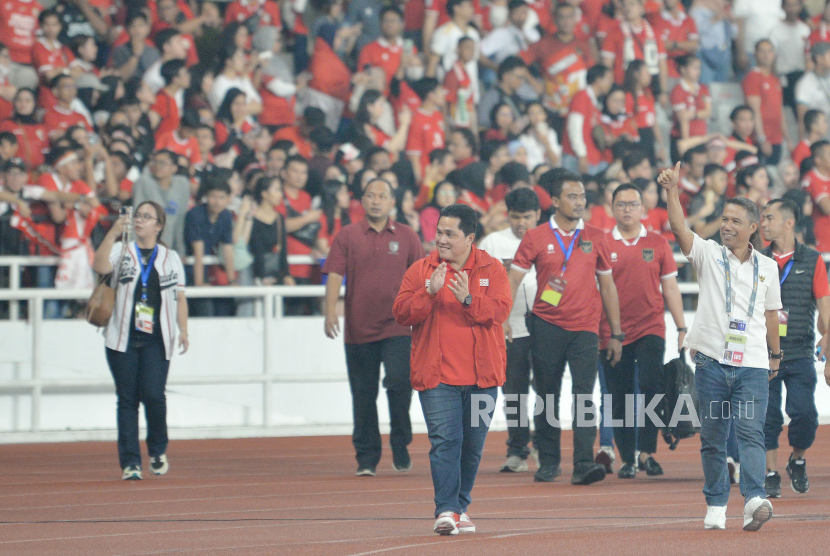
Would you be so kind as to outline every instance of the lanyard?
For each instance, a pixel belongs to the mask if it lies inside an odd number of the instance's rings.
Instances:
[[[726,248],[722,246],[722,252],[726,282],[726,313],[731,318],[732,309],[731,288],[731,270]],[[759,275],[759,265],[757,257],[753,253],[753,288],[749,303],[748,320],[751,320],[754,311],[754,307],[757,294]]]
[[[147,289],[150,273],[151,273],[158,249],[158,245],[156,245],[150,257],[146,266],[144,264],[139,247],[136,242],[135,246],[138,256],[138,260],[140,268],[140,275],[142,286],[142,293],[141,298],[142,302],[147,302]]]
[[[564,261],[561,272],[561,276],[564,276],[569,260],[572,254],[574,245],[576,244],[581,231],[582,230],[577,229],[568,247],[566,248],[558,230],[554,228],[552,223],[549,223],[560,246],[563,252],[565,261]]]
[[[780,278],[780,285],[783,285],[784,282],[788,276],[792,267],[794,263],[794,259],[791,259],[785,266],[781,277]]]

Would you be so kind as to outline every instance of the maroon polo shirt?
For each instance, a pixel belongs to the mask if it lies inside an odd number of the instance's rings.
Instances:
[[[402,327],[396,323],[392,313],[392,307],[407,269],[418,260],[424,258],[425,254],[419,237],[410,227],[390,219],[385,228],[378,234],[365,219],[343,228],[335,237],[323,269],[323,273],[334,273],[346,276],[345,319],[345,344],[363,344],[398,336],[411,336],[411,327]]]

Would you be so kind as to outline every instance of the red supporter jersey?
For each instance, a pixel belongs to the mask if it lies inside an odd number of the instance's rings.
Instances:
[[[655,32],[647,21],[643,19],[642,26],[638,29],[633,29],[627,23],[619,25],[611,30],[602,44],[602,57],[613,57],[615,81],[619,84],[623,82],[625,70],[630,62],[636,60],[643,60],[651,68],[658,69],[659,61],[667,57],[663,41]]]
[[[552,4],[551,0],[525,0],[529,8],[535,12],[539,19],[539,26],[544,32],[543,34],[551,35],[556,33],[557,29],[552,16]]]
[[[404,106],[408,107],[413,113],[421,106],[421,100],[411,87],[406,81],[400,81],[400,90],[398,96],[392,96],[390,99],[390,103],[396,113],[402,110]]]
[[[771,145],[780,145],[783,140],[782,126],[783,92],[779,78],[773,73],[766,74],[757,68],[747,74],[743,82],[743,89],[745,97],[754,96],[760,97],[762,118],[764,134]]]
[[[810,35],[806,44],[806,48],[805,55],[809,58],[809,54],[811,47],[820,42],[830,42],[830,27],[823,19],[819,19],[814,29]]]
[[[54,46],[43,38],[39,38],[32,48],[32,62],[40,77],[39,104],[42,107],[47,109],[54,105],[55,99],[51,91],[49,79],[45,76],[48,72],[61,68],[68,68],[70,64],[75,58],[69,48],[58,43]]]
[[[459,127],[468,128],[472,127],[472,118],[475,109],[474,104],[474,91],[475,85],[470,78],[463,64],[458,60],[446,75],[443,84],[446,94],[446,101],[450,110],[450,114],[453,127]]]
[[[575,95],[586,87],[587,70],[595,63],[589,44],[586,40],[576,39],[568,43],[563,43],[554,36],[546,36],[519,54],[527,64],[537,63],[541,66],[545,81],[545,93],[544,100],[547,108],[564,115]]]
[[[798,144],[792,152],[792,159],[795,164],[799,169],[804,159],[811,157],[811,142],[806,139],[802,139]]]
[[[813,280],[813,298],[818,299],[830,295],[830,285],[828,281],[827,269],[822,258],[818,257],[816,263]],[[779,277],[781,277],[785,266],[792,258],[794,252],[783,254],[779,254],[772,252],[773,258],[779,266]]]
[[[0,5],[0,41],[8,48],[12,61],[24,65],[32,65],[32,51],[36,38],[35,33],[39,26],[38,18],[43,9],[41,4],[35,0],[1,0]]]
[[[684,12],[681,4],[679,16],[676,20],[671,13],[665,10],[651,14],[648,19],[652,26],[656,34],[660,37],[664,44],[669,41],[676,42],[685,42],[699,39],[699,35],[695,20]],[[668,58],[668,73],[670,78],[680,78],[675,59],[688,53],[682,50],[672,50],[667,52]]]
[[[232,22],[243,23],[255,15],[259,17],[259,26],[270,26],[281,28],[282,24],[280,9],[278,3],[272,0],[237,0],[228,6],[225,12],[224,24],[226,26]]]
[[[648,335],[653,335],[665,338],[664,299],[661,290],[662,281],[677,276],[677,268],[671,248],[667,240],[659,235],[649,232],[642,228],[639,236],[631,241],[624,240],[616,228],[610,233],[606,234],[606,248],[609,255],[613,278],[618,292],[622,332],[626,334],[624,345],[632,343]],[[611,330],[607,320],[603,315],[600,336],[600,349],[605,349],[610,339]]]
[[[306,191],[300,190],[297,199],[290,199],[286,191],[283,203],[276,208],[284,217],[288,218],[286,205],[291,206],[293,210],[298,213],[302,214],[311,209],[312,203],[312,198]],[[287,255],[310,255],[312,252],[312,248],[294,237],[293,234],[288,234],[287,241]],[[290,265],[290,273],[292,277],[308,279],[311,275],[312,266],[308,265]]]
[[[19,147],[18,154],[28,165],[31,170],[44,163],[44,156],[48,149],[49,143],[46,127],[41,124],[19,124],[10,120],[0,123],[0,132],[8,131],[13,133],[17,138]]]
[[[169,150],[188,159],[192,166],[202,165],[203,161],[198,142],[192,135],[189,139],[184,139],[180,137],[177,129],[163,133],[156,139],[156,150]]]
[[[74,111],[65,109],[56,105],[45,112],[43,119],[43,124],[50,133],[55,130],[60,130],[65,131],[70,127],[77,125],[83,126],[87,131],[91,132],[92,128],[84,115]]]
[[[83,195],[90,195],[91,191],[86,183],[80,180],[61,186],[59,180],[55,174],[45,173],[40,176],[38,180],[38,185],[49,191],[68,193],[73,193]],[[61,230],[60,235],[60,240],[75,239],[80,239],[84,238],[84,226],[85,220],[78,215],[74,209],[67,210],[66,219]]]
[[[293,142],[298,149],[298,153],[308,160],[310,160],[312,156],[311,144],[304,138],[300,134],[298,128],[294,126],[280,128],[280,129],[275,132],[272,138],[273,142],[281,140],[289,140]]]
[[[404,29],[407,31],[421,31],[424,26],[424,19],[426,10],[425,1],[423,0],[409,0],[403,5],[404,19]]]
[[[451,20],[447,10],[447,0],[425,0],[426,8],[426,12],[438,12],[438,20],[436,24],[436,29],[445,23]],[[476,15],[481,16],[483,13],[480,0],[473,0],[474,9]]]
[[[262,82],[258,91],[262,99],[262,104],[263,108],[258,117],[259,123],[265,126],[293,126],[296,122],[295,106],[296,102],[296,96],[284,97],[274,94],[267,86],[270,81],[274,79],[272,76],[262,76]]]
[[[582,135],[582,139],[587,148],[587,157],[590,164],[595,165],[602,161],[602,156],[593,139],[593,130],[595,126],[599,125],[600,115],[600,111],[596,99],[593,94],[593,90],[589,87],[575,94],[570,106],[570,114],[580,114],[583,118]],[[567,154],[578,156],[573,148],[569,133],[566,128],[563,139],[563,151]]]
[[[595,278],[596,274],[611,275],[611,268],[602,231],[591,226],[586,226],[580,221],[579,225],[585,228],[576,231],[580,236],[575,239],[573,234],[560,237],[566,249],[574,241],[572,252],[563,276],[564,252],[557,239],[559,229],[552,217],[550,221],[527,232],[522,240],[512,263],[512,268],[527,273],[534,264],[537,272],[538,291],[533,307],[533,313],[544,320],[569,331],[585,331],[598,333],[602,303]],[[545,290],[550,289],[549,281],[562,278],[566,283],[561,299],[556,307],[542,299]]]
[[[421,176],[429,163],[429,154],[433,149],[445,148],[445,127],[443,115],[438,109],[429,114],[420,108],[413,113],[406,146],[406,155],[419,155],[421,166]]]
[[[604,206],[600,205],[596,205],[591,208],[591,214],[590,225],[603,231],[603,233],[609,233],[616,225],[616,221],[613,216],[609,216]]]
[[[824,176],[815,169],[813,169],[805,175],[801,185],[807,190],[815,204],[818,204],[820,200],[830,196],[830,177]],[[816,249],[821,252],[830,252],[830,215],[824,214],[820,207],[815,207],[812,214],[816,239]]]
[[[654,97],[650,90],[645,90],[637,93],[636,115],[634,97],[631,93],[626,93],[626,113],[630,116],[634,116],[636,120],[638,128],[653,128],[656,122],[656,105]]]
[[[628,135],[628,140],[634,142],[639,142],[639,130],[635,119],[624,115],[616,118],[612,118],[606,114],[602,114],[600,118],[600,124],[608,138],[617,139],[624,135]],[[614,159],[611,148],[607,148],[602,154],[604,160],[610,164]]]
[[[387,94],[392,79],[400,66],[403,50],[403,40],[401,39],[396,43],[390,43],[382,37],[377,40],[364,46],[360,53],[358,60],[358,71],[363,71],[366,66],[377,67],[382,68],[385,74],[386,90]],[[414,46],[411,52],[415,53]]]
[[[157,142],[161,136],[178,128],[180,123],[180,117],[179,108],[176,99],[170,95],[165,89],[161,89],[156,96],[156,100],[151,109],[159,115],[161,119],[155,132],[155,138]]]
[[[674,126],[672,130],[672,137],[681,137],[680,123],[677,117],[677,112],[683,110],[703,110],[711,100],[711,96],[708,88],[705,84],[701,84],[694,88],[690,87],[685,80],[680,80],[671,93],[670,98],[670,102],[673,108],[674,122]],[[689,137],[702,136],[707,134],[707,120],[700,119],[695,116],[689,123]]]
[[[651,233],[663,236],[668,241],[674,241],[675,237],[671,231],[668,214],[666,208],[656,207],[650,210],[648,214],[641,218],[641,222],[647,231]]]
[[[0,96],[0,122],[1,122],[12,116],[13,111],[13,107],[12,102]],[[0,75],[0,88],[6,87],[10,85],[10,84],[6,75]]]
[[[621,22],[621,18],[614,18],[608,17],[605,13],[601,13],[598,20],[595,35],[598,42],[598,46],[602,47],[609,34],[617,28],[618,28]]]

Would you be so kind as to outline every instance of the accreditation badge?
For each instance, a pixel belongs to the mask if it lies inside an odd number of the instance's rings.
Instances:
[[[541,296],[541,300],[557,308],[561,300],[567,283],[568,282],[561,278],[553,278],[549,279]]]
[[[154,309],[139,301],[135,306],[135,324],[136,330],[149,334],[153,334],[153,323]]]
[[[779,337],[786,337],[787,335],[788,324],[789,310],[777,310],[778,317],[779,329]]]
[[[746,351],[748,335],[747,334],[747,328],[748,320],[733,318],[730,321],[724,344],[724,350],[722,358],[719,362],[722,364],[739,367],[743,365],[744,358]]]

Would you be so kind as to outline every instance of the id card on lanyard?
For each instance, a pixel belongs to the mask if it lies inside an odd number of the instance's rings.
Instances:
[[[753,252],[753,288],[749,303],[748,314],[746,319],[737,318],[732,316],[732,295],[731,270],[726,248],[722,247],[722,259],[724,264],[726,299],[726,312],[729,319],[729,328],[725,338],[723,355],[720,361],[721,364],[739,367],[743,365],[744,357],[746,353],[748,337],[748,327],[753,315],[759,280],[759,265],[757,257]]]
[[[147,290],[149,279],[158,250],[158,246],[155,247],[145,266],[137,243],[135,244],[140,270],[140,278],[142,290],[140,299],[135,305],[135,324],[136,330],[149,334],[153,334],[154,320],[154,309],[147,304],[148,299]]]
[[[553,228],[553,224],[549,224],[563,252],[564,260],[559,277],[553,277],[549,278],[540,298],[543,301],[555,307],[559,305],[563,296],[567,282],[564,278],[565,272],[574,247],[577,243],[581,230],[577,229],[568,247],[566,248],[563,240],[557,229]]]
[[[786,338],[787,334],[789,311],[786,309],[778,310],[779,336]],[[795,261],[791,259],[785,266],[780,278],[780,285],[783,287],[784,282],[788,276]]]

